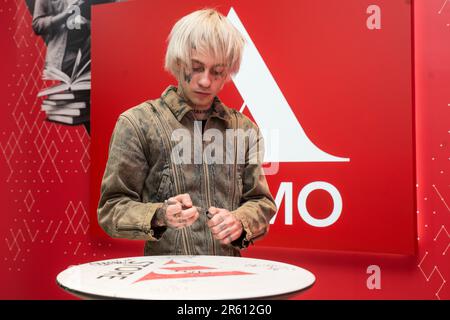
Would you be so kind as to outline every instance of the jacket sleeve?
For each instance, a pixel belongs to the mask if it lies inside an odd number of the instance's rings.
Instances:
[[[239,244],[240,247],[246,247],[255,240],[261,238],[266,235],[269,229],[269,223],[271,218],[275,215],[277,208],[268,186],[262,167],[262,160],[264,152],[264,143],[262,137],[257,129],[257,137],[254,141],[249,143],[249,154],[246,158],[246,162],[242,176],[243,189],[239,207],[233,213],[242,223],[244,231],[242,236],[243,240],[242,244]]]
[[[33,15],[32,26],[34,31],[36,35],[44,35],[53,31],[52,22],[51,23],[52,16],[50,12],[50,1],[44,0],[37,0],[35,4]]]
[[[158,209],[162,207],[164,203],[142,203],[142,194],[144,183],[149,171],[149,164],[142,148],[143,143],[134,124],[129,117],[122,114],[117,122],[110,141],[108,158],[101,186],[101,194],[97,211],[99,224],[110,237],[158,241],[154,236],[154,231],[151,227],[151,220]]]

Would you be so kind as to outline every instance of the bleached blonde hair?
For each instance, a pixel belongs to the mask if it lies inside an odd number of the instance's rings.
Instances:
[[[191,13],[183,17],[175,23],[168,38],[168,45],[165,60],[165,69],[178,79],[182,76],[183,68],[185,65],[190,71],[191,67],[191,58],[193,49],[204,54],[209,54],[216,58],[219,63],[224,64],[227,69],[228,74],[232,75],[237,73],[240,66],[245,40],[238,30],[233,26],[229,20],[215,9],[202,9]]]

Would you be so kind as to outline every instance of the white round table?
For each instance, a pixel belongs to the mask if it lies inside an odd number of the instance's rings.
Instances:
[[[296,266],[284,263],[260,259],[220,256],[144,256],[98,261],[69,267],[57,275],[57,284],[72,294],[83,298],[112,299],[189,300],[246,299],[255,299],[286,295],[303,290],[313,285],[315,277],[311,272]]]

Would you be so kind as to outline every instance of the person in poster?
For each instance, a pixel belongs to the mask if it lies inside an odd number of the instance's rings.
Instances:
[[[90,128],[90,88],[91,83],[90,68],[91,32],[90,28],[91,10],[92,5],[118,1],[110,0],[26,0],[27,5],[33,17],[32,27],[35,34],[42,37],[47,47],[43,72],[43,79],[52,81],[52,85],[43,89],[38,93],[38,97],[45,97],[41,106],[41,110],[46,112],[47,120],[63,124],[75,125],[84,124],[89,134]],[[53,82],[57,81],[56,86]]]

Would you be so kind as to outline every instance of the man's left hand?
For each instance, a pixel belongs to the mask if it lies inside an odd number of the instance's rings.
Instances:
[[[219,240],[223,244],[229,244],[240,237],[243,231],[243,227],[241,222],[232,214],[227,210],[222,208],[210,207],[208,211],[213,217],[208,221],[208,225],[215,239]]]

